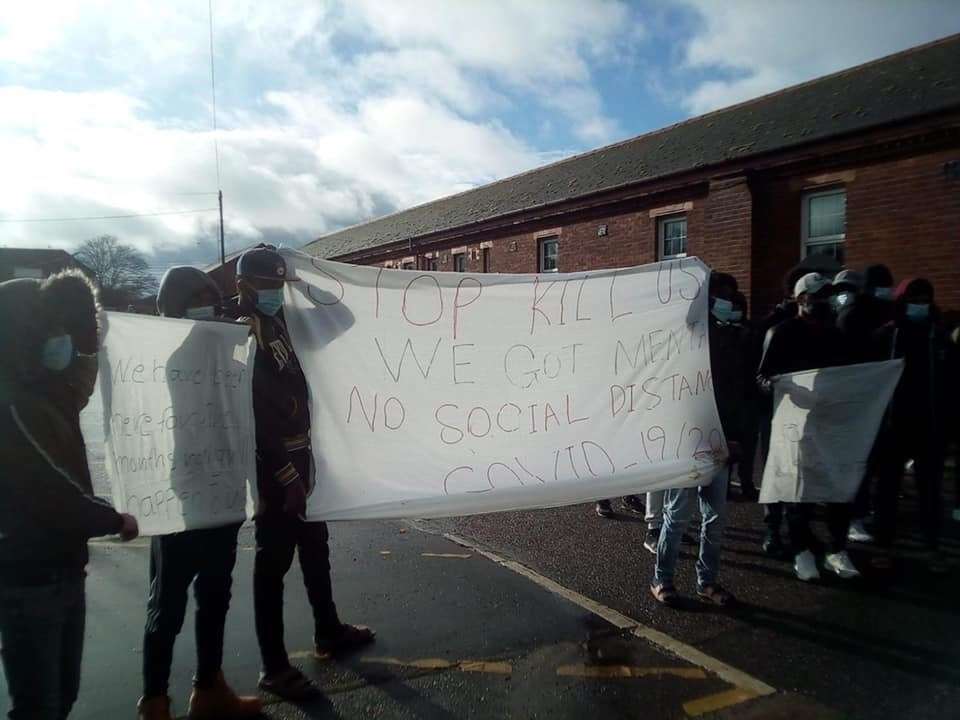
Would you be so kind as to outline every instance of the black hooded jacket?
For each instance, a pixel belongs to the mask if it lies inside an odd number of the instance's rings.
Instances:
[[[77,407],[61,389],[62,378],[41,368],[40,356],[42,344],[49,333],[38,281],[16,280],[0,283],[0,316],[5,319],[0,331],[0,486],[4,498],[0,505],[0,584],[42,582],[55,572],[82,571],[88,560],[87,539],[121,531],[122,518],[110,505],[94,497]]]

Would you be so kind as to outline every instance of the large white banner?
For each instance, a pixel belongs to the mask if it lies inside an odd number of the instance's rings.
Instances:
[[[774,382],[774,414],[772,423],[770,449],[764,472],[760,498],[761,503],[784,502],[851,502],[855,496],[865,472],[869,455],[879,428],[902,371],[902,360],[889,361],[821,369],[781,375]]]
[[[311,390],[312,440],[318,480],[307,509],[311,519],[429,517],[555,506],[661,488],[705,484],[725,460],[726,448],[714,400],[708,350],[706,267],[693,257],[635,268],[567,274],[505,275],[404,271],[332,263],[287,250],[287,264],[300,281],[287,284],[284,313]]]
[[[136,515],[143,535],[155,535],[242,521],[249,512],[248,484],[255,478],[255,444],[252,408],[252,344],[247,326],[215,322],[197,322],[109,312],[103,314],[98,379],[100,402],[92,402],[86,413],[102,412],[105,464],[116,509]]]

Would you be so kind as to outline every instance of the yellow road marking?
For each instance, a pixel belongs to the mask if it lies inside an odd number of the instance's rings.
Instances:
[[[409,660],[387,657],[376,657],[372,658],[361,658],[361,662],[373,664],[389,665],[429,670],[457,669],[463,672],[475,672],[497,674],[511,674],[512,670],[511,664],[507,662],[466,660],[454,661],[436,658],[430,658]]]
[[[740,688],[731,689],[683,703],[683,708],[688,716],[695,717],[735,705],[759,697],[757,693]]]
[[[604,679],[619,678],[638,678],[652,676],[672,675],[680,678],[701,680],[707,678],[706,674],[701,668],[661,667],[638,667],[622,665],[605,665],[601,666],[581,665],[563,665],[556,670],[558,676]]]
[[[472,557],[472,554],[444,553],[432,553],[429,552],[425,553],[421,553],[421,557],[436,558],[459,559],[468,559]]]

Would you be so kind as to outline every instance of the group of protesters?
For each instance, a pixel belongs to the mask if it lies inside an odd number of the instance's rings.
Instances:
[[[785,277],[785,299],[760,321],[750,322],[746,300],[732,275],[712,272],[709,284],[709,349],[716,403],[729,450],[727,465],[704,487],[667,490],[622,498],[626,510],[644,514],[647,530],[643,546],[657,557],[651,591],[658,602],[671,606],[679,598],[672,579],[682,541],[696,542],[685,535],[694,506],[698,503],[701,517],[696,591],[702,601],[725,606],[734,601],[733,595],[719,584],[720,548],[732,473],[736,469],[743,501],[760,499],[754,475],[761,474],[770,448],[774,387],[782,375],[801,371],[902,358],[903,372],[879,430],[853,502],[823,504],[829,537],[825,543],[810,529],[816,506],[810,503],[764,503],[765,532],[761,550],[770,557],[792,561],[796,577],[804,581],[818,580],[821,569],[848,580],[861,575],[847,551],[848,542],[875,542],[878,551],[870,558],[874,570],[881,572],[892,568],[902,478],[911,468],[918,498],[919,529],[925,545],[924,562],[932,574],[948,570],[940,548],[945,457],[952,441],[960,441],[957,394],[960,372],[960,325],[949,328],[936,305],[933,283],[920,277],[895,283],[890,269],[878,263],[860,272],[849,268],[833,274],[798,266]],[[610,500],[597,502],[596,514],[609,518],[615,514]],[[784,517],[787,525],[787,541],[781,536]],[[960,505],[952,517],[960,521]]]
[[[97,377],[99,337],[97,291],[81,272],[67,271],[43,280],[19,279],[0,283],[0,396],[0,476],[4,497],[0,507],[0,646],[14,720],[64,720],[78,697],[85,622],[85,571],[89,538],[114,534],[129,542],[139,534],[136,517],[118,511],[94,494],[78,415],[91,397]],[[237,263],[237,306],[227,307],[216,284],[201,270],[185,266],[170,268],[161,281],[157,302],[160,315],[209,322],[245,322],[256,340],[253,379],[258,504],[253,585],[256,632],[261,654],[260,688],[291,701],[304,700],[319,694],[319,688],[290,662],[284,643],[284,579],[297,553],[314,618],[314,653],[323,659],[373,642],[373,630],[341,622],[332,595],[327,525],[306,520],[306,499],[313,481],[307,384],[282,318],[283,284],[289,279],[284,258],[270,245],[245,251]],[[229,606],[240,523],[220,527],[196,529],[151,538],[143,653],[143,695],[136,708],[141,720],[169,720],[175,716],[168,690],[174,644],[184,621],[189,589],[193,584],[196,601],[196,669],[187,715],[190,719],[241,719],[260,715],[261,699],[236,695],[222,673],[225,622]]]
[[[947,365],[957,361],[960,332],[947,333],[935,304],[933,284],[920,278],[895,284],[887,267],[871,266],[863,274],[848,269],[834,276],[802,270],[789,277],[787,298],[762,322],[749,322],[747,301],[730,274],[712,273],[709,283],[709,350],[715,397],[730,459],[710,484],[624,498],[627,508],[644,514],[649,526],[643,545],[657,556],[651,593],[665,605],[677,598],[672,578],[695,504],[701,515],[696,591],[703,602],[727,606],[734,598],[719,582],[722,535],[732,467],[736,464],[743,498],[756,501],[755,459],[765,460],[770,443],[773,387],[784,373],[902,357],[903,372],[855,502],[827,506],[829,539],[825,546],[810,529],[814,507],[803,503],[765,505],[764,553],[790,559],[800,580],[815,580],[822,568],[846,579],[860,574],[846,550],[847,542],[872,540],[865,523],[873,510],[877,568],[890,568],[902,474],[911,463],[919,494],[928,568],[935,573],[946,569],[939,548],[944,457],[951,426]],[[88,539],[111,534],[129,542],[139,535],[137,520],[95,497],[78,415],[92,395],[97,376],[99,339],[97,291],[83,274],[68,271],[43,280],[21,279],[0,283],[0,481],[5,496],[0,506],[0,642],[13,719],[66,719],[78,695],[85,622],[85,573]],[[256,340],[253,381],[258,503],[253,587],[256,632],[261,654],[260,688],[286,699],[303,701],[320,692],[316,685],[291,663],[284,642],[284,579],[296,554],[314,615],[314,653],[326,658],[373,642],[373,630],[341,622],[332,596],[327,525],[306,519],[306,500],[313,483],[308,387],[283,319],[284,283],[291,280],[283,257],[271,246],[257,246],[237,260],[237,305],[229,308],[211,279],[195,267],[171,267],[161,282],[157,300],[160,315],[204,322],[243,322]],[[190,719],[255,717],[261,710],[260,698],[237,696],[222,674],[225,620],[229,607],[240,523],[151,537],[143,652],[143,694],[136,709],[141,720],[168,720],[175,715],[168,690],[174,645],[184,620],[190,585],[196,596],[196,671],[187,709]],[[596,512],[609,517],[612,503],[600,501]],[[780,535],[786,517],[789,542]]]

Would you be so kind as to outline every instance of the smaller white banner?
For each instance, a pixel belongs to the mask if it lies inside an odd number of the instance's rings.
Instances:
[[[112,312],[101,315],[102,331],[98,381],[101,403],[92,403],[88,412],[101,411],[105,443],[105,463],[116,509],[137,516],[142,535],[159,535],[197,528],[218,526],[246,519],[250,502],[249,484],[255,481],[255,440],[252,407],[252,343],[247,326],[216,322],[200,322]]]
[[[764,472],[759,502],[828,502],[845,503],[853,500],[865,473],[867,461],[886,410],[902,372],[902,360],[894,360],[784,374],[776,378],[770,450]]]

